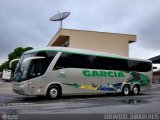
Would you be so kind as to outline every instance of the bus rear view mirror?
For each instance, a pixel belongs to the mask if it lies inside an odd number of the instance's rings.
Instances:
[[[24,60],[22,64],[24,64],[29,61],[31,60],[38,59],[44,59],[46,57],[41,56],[38,56],[34,57],[29,57],[25,59]]]
[[[29,57],[23,60],[22,65],[22,66],[26,66],[29,61],[31,60],[44,59],[46,57],[40,56],[36,56],[34,57]]]
[[[17,64],[19,60],[20,59],[15,59],[11,60],[9,64],[9,68],[13,69],[14,68],[14,64]]]

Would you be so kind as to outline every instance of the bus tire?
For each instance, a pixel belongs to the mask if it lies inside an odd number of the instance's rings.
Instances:
[[[132,89],[132,94],[134,95],[138,95],[140,91],[140,89],[139,85],[134,85]]]
[[[59,87],[55,85],[53,85],[49,87],[47,93],[47,98],[51,99],[52,100],[58,99],[61,95],[61,92]]]
[[[130,86],[128,85],[124,85],[122,89],[122,94],[126,96],[130,95]]]

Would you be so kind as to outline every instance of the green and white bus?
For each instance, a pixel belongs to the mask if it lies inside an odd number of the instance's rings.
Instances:
[[[17,65],[13,82],[13,91],[18,94],[30,96],[46,96],[51,99],[56,99],[63,95],[84,94],[93,94],[116,93],[123,93],[125,96],[130,94],[137,95],[141,91],[145,91],[150,89],[152,81],[151,82],[152,76],[152,62],[148,60],[136,59],[131,59],[126,57],[100,52],[72,48],[60,47],[46,47],[48,48],[26,51],[21,57]]]

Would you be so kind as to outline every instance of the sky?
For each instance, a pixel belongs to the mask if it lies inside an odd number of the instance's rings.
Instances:
[[[34,48],[45,47],[49,42],[58,30],[60,26],[59,22],[49,21],[49,18],[54,15],[59,11],[64,12],[68,11],[71,12],[70,16],[63,21],[63,28],[71,29],[86,30],[116,33],[132,34],[137,35],[137,42],[131,43],[129,46],[129,57],[147,59],[155,56],[160,55],[160,0],[0,0],[0,64],[6,60],[8,53],[12,52],[15,48],[20,47],[27,47],[29,46]]]

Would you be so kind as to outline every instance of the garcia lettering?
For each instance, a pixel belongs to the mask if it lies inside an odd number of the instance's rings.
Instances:
[[[107,77],[111,78],[115,77],[118,78],[116,77],[120,78],[124,78],[125,77],[123,72],[121,71],[98,71],[92,70],[94,71],[87,70],[83,70],[82,72],[85,77]]]

